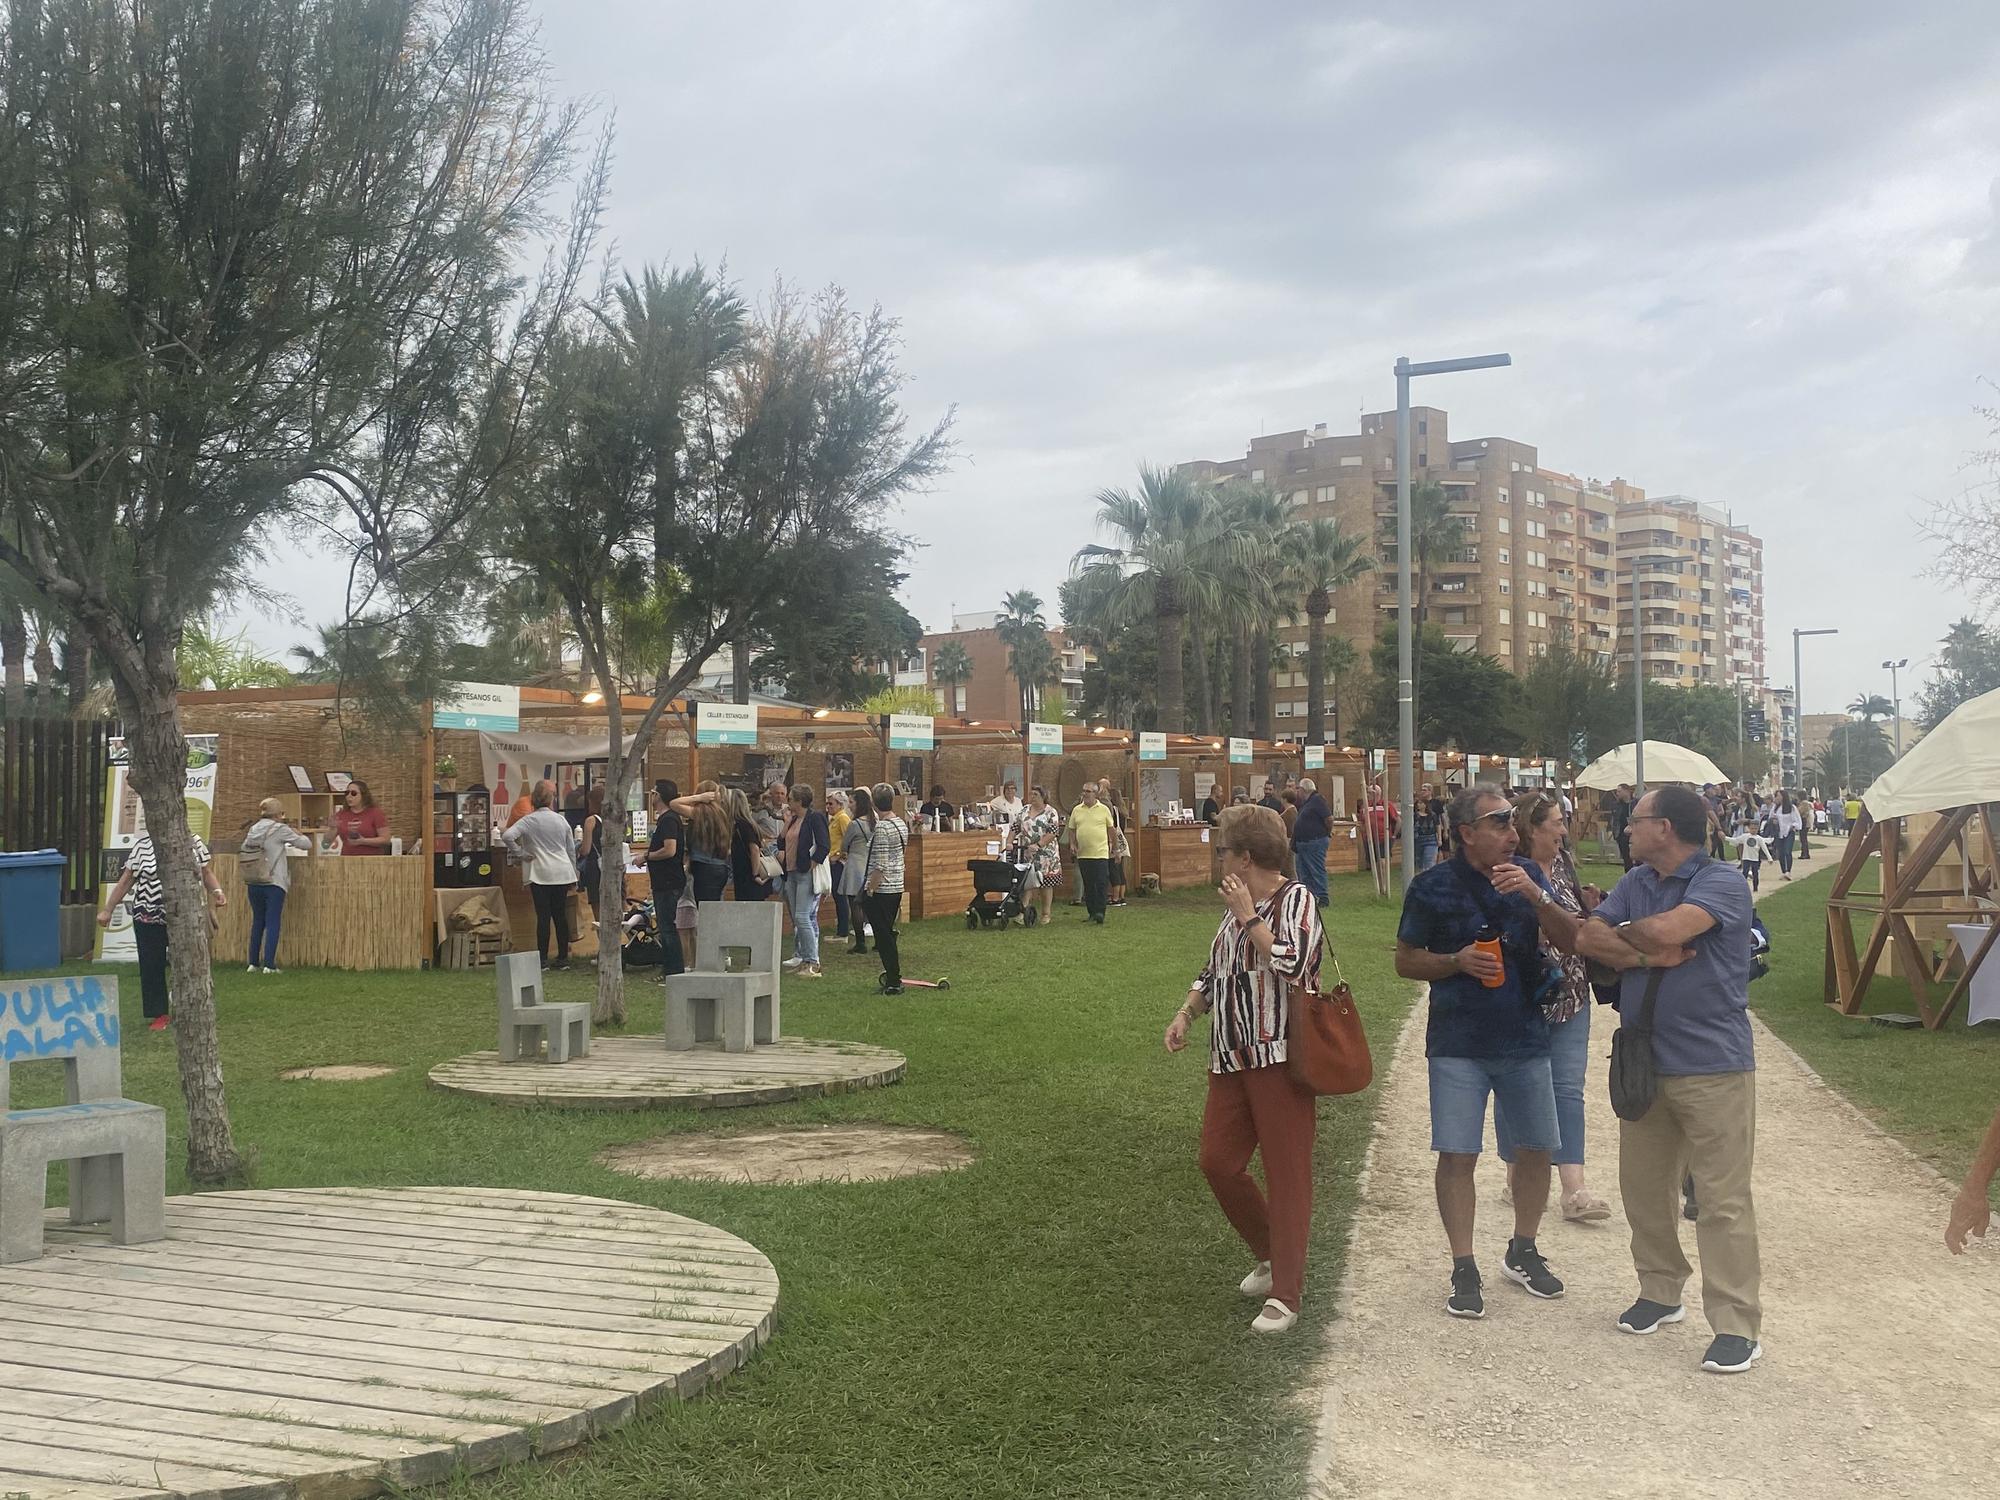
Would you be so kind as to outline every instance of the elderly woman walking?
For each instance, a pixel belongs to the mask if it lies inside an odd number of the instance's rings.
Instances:
[[[1061,857],[1060,852],[1061,818],[1053,806],[1049,805],[1043,787],[1031,786],[1023,814],[1016,823],[1017,853],[1020,860],[1031,866],[1028,884],[1030,895],[1038,907],[1039,921],[1045,927],[1051,922],[1054,897],[1061,880]]]
[[[1164,1034],[1167,1051],[1182,1051],[1195,1015],[1212,1014],[1209,1080],[1199,1156],[1200,1166],[1227,1218],[1259,1261],[1239,1289],[1264,1304],[1250,1327],[1260,1333],[1284,1332],[1294,1326],[1300,1305],[1311,1207],[1316,1097],[1292,1078],[1286,1064],[1290,986],[1317,987],[1323,935],[1314,894],[1285,875],[1288,845],[1281,816],[1262,806],[1236,806],[1221,814],[1218,831],[1225,911],[1206,965]],[[1269,1201],[1246,1169],[1254,1152],[1261,1152]]]

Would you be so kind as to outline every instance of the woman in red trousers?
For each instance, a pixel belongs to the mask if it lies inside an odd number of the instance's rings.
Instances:
[[[1246,804],[1221,813],[1218,830],[1225,914],[1212,946],[1210,959],[1165,1033],[1167,1050],[1182,1051],[1195,1015],[1212,1016],[1209,1087],[1200,1143],[1199,1164],[1224,1212],[1259,1262],[1239,1288],[1264,1304],[1251,1326],[1257,1333],[1283,1333],[1296,1323],[1300,1303],[1311,1206],[1316,1097],[1292,1080],[1286,1065],[1289,987],[1317,985],[1323,934],[1313,895],[1287,875],[1288,842],[1282,818],[1269,808]],[[1269,1201],[1247,1170],[1252,1154],[1261,1150]]]

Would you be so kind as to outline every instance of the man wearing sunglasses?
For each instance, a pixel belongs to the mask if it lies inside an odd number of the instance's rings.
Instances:
[[[1454,1317],[1480,1319],[1486,1310],[1473,1245],[1476,1197],[1475,1168],[1485,1140],[1488,1097],[1501,1101],[1517,1148],[1514,1229],[1503,1258],[1503,1272],[1537,1298],[1559,1298],[1566,1290],[1535,1244],[1547,1198],[1551,1156],[1560,1143],[1550,1062],[1550,1039],[1539,992],[1542,969],[1537,907],[1555,899],[1543,872],[1530,861],[1518,860],[1512,809],[1497,787],[1481,784],[1457,794],[1447,810],[1454,856],[1416,875],[1407,889],[1395,948],[1397,974],[1430,983],[1427,1046],[1436,1194],[1454,1265],[1445,1310]],[[1519,867],[1518,894],[1496,888],[1496,872]],[[1499,951],[1480,941],[1482,930],[1497,934]]]
[[[1688,787],[1668,786],[1647,793],[1633,811],[1630,840],[1636,865],[1577,929],[1576,951],[1621,971],[1620,1025],[1637,1022],[1654,970],[1660,970],[1651,1039],[1658,1088],[1644,1117],[1620,1122],[1620,1183],[1639,1283],[1639,1298],[1617,1323],[1627,1333],[1646,1334],[1683,1319],[1682,1289],[1692,1271],[1679,1241],[1678,1189],[1685,1170],[1692,1174],[1700,1209],[1696,1224],[1706,1314],[1714,1336],[1700,1367],[1716,1374],[1745,1372],[1760,1356],[1760,1263],[1751,1185],[1755,1124],[1754,1049],[1746,1002],[1751,963],[1752,899],[1745,880],[1728,865],[1704,857],[1713,816],[1702,798]]]

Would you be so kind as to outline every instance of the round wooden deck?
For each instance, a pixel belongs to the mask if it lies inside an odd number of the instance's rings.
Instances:
[[[0,1269],[0,1495],[103,1500],[140,1496],[287,1497],[344,1500],[482,1470],[571,1446],[666,1398],[687,1396],[735,1368],[768,1336],[779,1283],[771,1262],[745,1241],[682,1216],[610,1200],[507,1190],[417,1188],[232,1192],[168,1199],[166,1240],[123,1248],[51,1216],[45,1257]]]
[[[505,1104],[605,1110],[675,1106],[703,1108],[766,1104],[882,1086],[901,1080],[907,1064],[903,1054],[866,1044],[782,1037],[775,1046],[759,1046],[747,1053],[726,1053],[714,1047],[669,1052],[660,1037],[592,1037],[589,1056],[558,1065],[541,1062],[501,1063],[495,1050],[471,1054],[437,1065],[428,1076],[433,1087]]]

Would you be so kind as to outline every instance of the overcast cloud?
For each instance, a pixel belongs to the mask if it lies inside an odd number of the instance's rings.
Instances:
[[[1789,629],[1835,624],[1842,635],[1808,645],[1808,711],[1836,709],[1858,690],[1887,691],[1884,656],[1924,659],[1967,602],[1917,578],[1931,555],[1910,518],[1972,480],[2000,310],[2000,12],[1967,3],[1557,4],[874,4],[661,5],[642,0],[551,3],[545,37],[561,86],[617,109],[618,157],[608,227],[623,261],[723,257],[745,288],[835,282],[903,319],[915,425],[957,404],[962,462],[906,519],[921,541],[906,602],[933,629],[1025,585],[1049,598],[1089,528],[1095,490],[1129,481],[1137,461],[1237,456],[1250,435],[1326,422],[1337,432],[1393,401],[1392,360],[1510,350],[1514,369],[1425,381],[1420,399],[1451,411],[1453,436],[1505,435],[1537,444],[1543,465],[1726,506],[1766,539],[1768,649],[1773,685],[1789,684]],[[331,599],[307,592],[307,614],[326,617]]]

